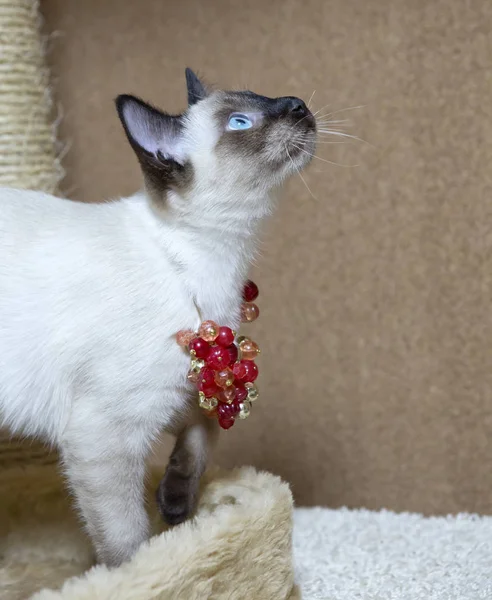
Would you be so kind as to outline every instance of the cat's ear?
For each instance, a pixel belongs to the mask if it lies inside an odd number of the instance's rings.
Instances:
[[[188,95],[188,102],[189,106],[190,106],[205,98],[209,94],[204,84],[200,80],[197,76],[190,68],[186,68],[185,72],[186,76],[187,89]]]
[[[181,117],[169,115],[144,102],[139,98],[129,95],[120,95],[116,100],[117,111],[129,141],[142,165],[154,162],[159,163],[176,163],[182,166],[186,160],[183,142],[183,126]]]

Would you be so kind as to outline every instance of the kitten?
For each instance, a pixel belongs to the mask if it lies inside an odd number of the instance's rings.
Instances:
[[[258,225],[273,209],[272,193],[290,176],[307,165],[314,150],[316,132],[315,119],[301,99],[290,97],[272,99],[249,92],[209,91],[190,70],[186,71],[189,107],[181,116],[168,115],[132,96],[122,95],[116,101],[118,113],[129,141],[141,165],[145,184],[143,190],[128,198],[101,204],[83,204],[35,192],[0,188],[0,424],[15,434],[39,437],[59,448],[66,475],[100,561],[114,566],[129,558],[150,533],[144,502],[145,462],[153,443],[163,430],[177,435],[177,442],[157,495],[161,513],[169,523],[180,523],[193,511],[199,483],[216,429],[216,422],[201,416],[187,379],[188,357],[174,340],[177,330],[196,329],[203,318],[238,329],[240,321],[241,292],[254,251]]]

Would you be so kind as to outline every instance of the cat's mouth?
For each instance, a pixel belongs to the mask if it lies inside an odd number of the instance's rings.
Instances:
[[[287,159],[292,161],[297,169],[303,168],[311,161],[316,149],[316,127],[314,118],[311,119],[302,128],[296,127],[294,130],[289,140],[286,144],[286,149]]]

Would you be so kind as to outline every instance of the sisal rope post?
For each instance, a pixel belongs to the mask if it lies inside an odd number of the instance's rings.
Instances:
[[[34,189],[54,193],[63,174],[56,150],[55,128],[51,121],[52,101],[49,85],[49,74],[45,61],[45,46],[40,31],[39,0],[0,0],[0,186]]]
[[[49,74],[45,61],[45,46],[40,31],[39,0],[0,0],[0,186],[40,190],[51,193],[55,192],[64,172],[57,156],[55,128],[51,120],[52,100],[49,85]],[[54,457],[40,444],[10,438],[8,432],[0,431],[0,469],[52,462]]]

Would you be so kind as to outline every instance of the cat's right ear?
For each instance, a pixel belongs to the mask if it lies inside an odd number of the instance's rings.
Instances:
[[[191,106],[204,98],[209,94],[205,86],[198,77],[190,68],[186,68],[185,72],[186,78],[188,98],[188,105]]]
[[[128,139],[141,163],[147,164],[151,161],[162,163],[176,163],[182,166],[186,160],[183,142],[183,126],[181,117],[169,115],[131,95],[120,95],[116,100],[117,111]]]

